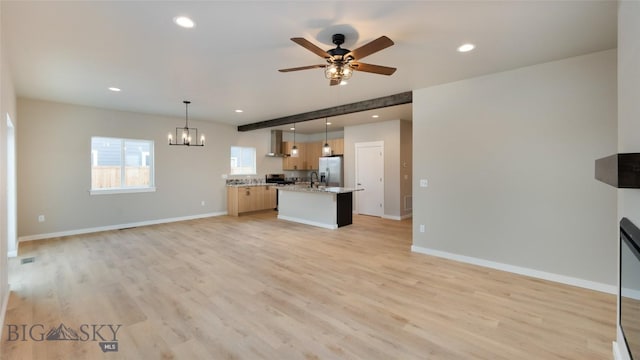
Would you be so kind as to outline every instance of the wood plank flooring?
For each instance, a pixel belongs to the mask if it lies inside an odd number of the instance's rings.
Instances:
[[[277,220],[273,211],[235,217],[219,217],[39,241],[20,244],[19,257],[10,260],[11,295],[2,335],[1,359],[493,359],[611,359],[611,342],[615,337],[615,296],[409,252],[411,244],[411,221],[397,221],[354,215],[354,224],[334,231]],[[31,325],[43,324],[32,331],[35,338],[60,324],[75,330],[80,340],[35,341],[27,336]],[[98,343],[114,339],[108,327],[98,327],[98,337],[92,332],[92,325],[121,325],[116,334],[118,351],[103,352]],[[27,339],[19,339],[21,326],[8,333],[9,325],[25,325]],[[34,263],[20,264],[20,258],[35,257]]]

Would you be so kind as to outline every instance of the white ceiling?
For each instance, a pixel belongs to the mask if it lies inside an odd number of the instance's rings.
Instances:
[[[184,117],[184,98],[192,101],[189,118],[241,125],[384,96],[481,75],[616,47],[617,1],[515,1],[223,1],[127,1],[82,2],[2,1],[2,34],[18,96],[122,110]],[[356,72],[346,86],[329,86],[321,68],[281,74],[278,69],[323,63],[322,59],[291,41],[290,37],[304,37],[324,49],[334,48],[330,36],[335,33],[346,34],[345,48],[354,49],[382,35],[392,38],[396,45],[365,58],[363,62],[399,68],[392,77]],[[381,120],[411,117],[410,105],[379,111]],[[197,23],[194,29],[182,29],[171,20],[178,15],[187,15]],[[374,121],[368,113],[345,116],[334,123]],[[476,50],[465,54],[456,52],[456,47],[465,42],[476,43]],[[112,85],[123,90],[115,94],[106,89]]]

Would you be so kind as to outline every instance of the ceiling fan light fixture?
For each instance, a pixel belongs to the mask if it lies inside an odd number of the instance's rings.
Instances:
[[[339,63],[333,63],[325,66],[325,77],[330,80],[338,79],[339,80],[347,80],[351,78],[353,71],[353,69],[350,64],[346,63],[343,64]]]

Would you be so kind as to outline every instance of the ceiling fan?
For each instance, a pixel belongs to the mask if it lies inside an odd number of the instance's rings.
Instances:
[[[385,75],[392,75],[396,70],[396,68],[370,64],[360,62],[359,60],[363,58],[393,45],[395,43],[384,35],[354,50],[345,49],[340,47],[345,41],[345,36],[342,34],[333,34],[332,41],[336,48],[325,51],[304,38],[298,37],[291,38],[292,41],[321,57],[324,58],[327,64],[322,64],[299,67],[294,68],[280,69],[279,72],[287,72],[318,68],[325,68],[325,77],[330,80],[331,86],[340,84],[342,80],[346,80],[351,77],[353,70]]]

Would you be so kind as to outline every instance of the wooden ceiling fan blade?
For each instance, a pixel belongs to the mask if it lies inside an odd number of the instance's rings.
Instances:
[[[298,37],[293,37],[295,38],[291,38],[291,40],[301,46],[319,56],[325,59],[330,59],[331,57],[327,52],[304,38]]]
[[[341,83],[341,79],[331,79],[330,82],[330,86],[340,85],[339,84]]]
[[[394,42],[386,36],[382,36],[356,49],[345,55],[345,59],[350,56],[357,60],[361,59],[374,53],[394,45]]]
[[[396,70],[396,68],[384,66],[370,64],[358,62],[350,63],[354,70],[372,73],[384,75],[392,75]]]
[[[324,65],[312,65],[308,66],[298,67],[293,68],[281,69],[277,70],[280,72],[289,72],[303,70],[318,68],[323,68],[326,66]]]

